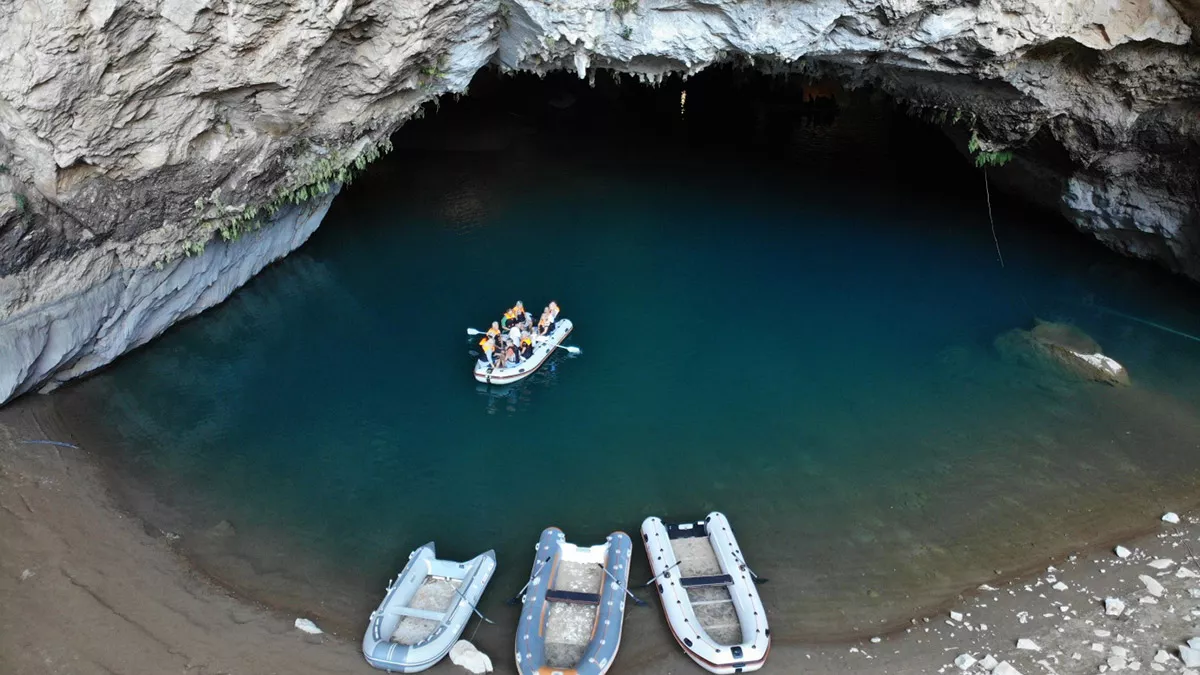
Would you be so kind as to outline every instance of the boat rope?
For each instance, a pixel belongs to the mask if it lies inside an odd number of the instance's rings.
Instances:
[[[1167,326],[1134,316],[1100,305],[1090,302],[1084,304],[1086,304],[1104,312],[1132,321],[1158,329],[1162,331],[1195,341],[1200,343],[1200,337],[1171,328]]]

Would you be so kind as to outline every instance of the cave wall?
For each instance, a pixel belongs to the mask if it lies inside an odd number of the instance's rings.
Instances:
[[[654,83],[670,73],[691,74],[720,61],[773,71],[837,77],[849,85],[871,84],[913,108],[965,120],[987,150],[1015,149],[1018,160],[993,173],[1015,189],[1048,193],[1072,222],[1123,253],[1155,260],[1199,280],[1200,50],[1190,23],[1199,13],[1195,1],[919,0],[700,1],[464,0],[323,0],[297,5],[276,0],[146,0],[12,0],[0,6],[0,134],[0,400],[87,372],[151,338],[172,323],[220,300],[261,267],[304,241],[341,182],[388,148],[386,139],[427,101],[466,89],[476,71],[490,64],[512,71],[568,70],[586,78],[603,69],[622,70]],[[1054,162],[1035,149],[1054,144]]]

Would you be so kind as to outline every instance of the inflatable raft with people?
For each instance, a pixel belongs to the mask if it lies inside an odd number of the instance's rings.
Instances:
[[[525,310],[522,302],[518,301],[514,307],[506,311],[500,321],[495,321],[487,331],[468,329],[468,335],[482,336],[479,342],[480,354],[474,368],[474,376],[477,381],[487,384],[509,384],[525,378],[537,371],[549,358],[556,349],[563,349],[573,354],[581,353],[577,347],[565,346],[563,342],[573,329],[572,321],[559,317],[560,309],[556,302],[549,303],[536,323],[530,313]]]

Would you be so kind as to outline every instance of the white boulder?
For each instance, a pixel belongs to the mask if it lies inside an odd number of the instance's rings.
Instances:
[[[970,654],[964,653],[956,657],[953,664],[961,670],[966,671],[976,664],[977,660]]]
[[[998,662],[991,654],[987,654],[984,658],[979,661],[978,665],[986,671],[992,672],[997,666]]]
[[[1180,566],[1176,571],[1175,576],[1178,578],[1195,578],[1200,577],[1200,575],[1186,567]]]
[[[1185,666],[1189,668],[1193,668],[1200,667],[1200,650],[1187,646],[1181,646],[1179,649],[1179,655]]]
[[[1152,660],[1156,663],[1162,664],[1167,663],[1170,659],[1170,655],[1164,650],[1158,650]]]
[[[1187,645],[1193,649],[1200,650],[1200,638],[1192,638],[1187,641]]]
[[[1176,513],[1172,512],[1167,512],[1161,517],[1162,521],[1172,524],[1178,524],[1180,521],[1180,517]]]
[[[1167,568],[1174,564],[1174,560],[1167,558],[1163,559],[1158,559],[1151,561],[1148,565],[1155,569],[1162,570]]]
[[[1064,583],[1060,581],[1056,583],[1052,586],[1053,589],[1059,591],[1064,591],[1068,589],[1068,586]]]
[[[302,618],[296,618],[294,624],[295,628],[312,635],[322,634],[324,632],[320,629],[310,620]]]
[[[459,640],[454,644],[449,653],[451,662],[477,675],[493,672],[493,666],[489,657],[478,649],[470,642],[466,640]]]
[[[1125,611],[1125,603],[1119,599],[1110,597],[1105,599],[1105,614],[1111,616],[1119,616]]]
[[[961,612],[954,611],[949,612],[950,619],[954,621],[961,622],[964,620],[964,616]]]
[[[1040,647],[1032,640],[1026,638],[1022,638],[1017,640],[1017,648],[1019,649],[1033,651],[1040,651]]]
[[[1139,578],[1150,594],[1156,597],[1161,597],[1165,590],[1161,584],[1154,578],[1144,574],[1139,576]]]
[[[1123,546],[1119,545],[1115,547],[1114,551],[1117,556],[1123,559],[1128,557],[1131,555],[1131,551]]]

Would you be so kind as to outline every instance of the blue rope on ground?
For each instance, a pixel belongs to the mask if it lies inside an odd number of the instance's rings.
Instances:
[[[28,444],[46,444],[75,449],[79,449],[79,446],[70,443],[48,440],[24,440],[21,442]]]

